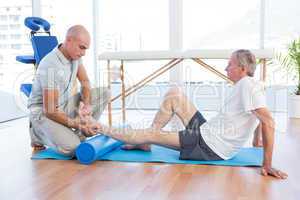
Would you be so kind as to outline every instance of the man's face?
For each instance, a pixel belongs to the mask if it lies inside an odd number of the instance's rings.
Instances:
[[[68,53],[70,57],[72,60],[76,60],[80,58],[85,55],[86,50],[89,48],[90,42],[90,38],[87,36],[80,35],[82,36],[74,37],[70,37],[68,40],[69,44],[67,48],[68,49]]]
[[[239,66],[238,63],[236,56],[232,55],[230,59],[229,60],[228,65],[225,70],[227,72],[227,76],[230,77],[228,78],[234,82],[236,82],[242,78],[245,74],[245,70],[244,68]]]

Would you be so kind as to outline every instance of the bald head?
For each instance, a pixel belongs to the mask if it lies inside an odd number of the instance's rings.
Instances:
[[[85,37],[90,38],[89,32],[88,32],[84,26],[80,25],[75,25],[71,27],[70,27],[67,32],[66,37],[66,38],[71,37],[78,38],[78,37],[82,38],[80,37]]]
[[[68,29],[65,40],[62,46],[63,46],[63,52],[66,57],[71,60],[75,60],[85,55],[85,51],[89,48],[90,44],[90,35],[89,33],[84,26],[80,25],[74,25]]]

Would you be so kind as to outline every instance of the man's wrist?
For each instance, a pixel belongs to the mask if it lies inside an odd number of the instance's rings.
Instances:
[[[272,166],[271,162],[267,161],[263,161],[263,167],[271,168],[270,167]]]
[[[87,106],[91,104],[89,99],[85,99],[81,101],[85,104],[83,105],[86,105]]]
[[[79,118],[74,118],[69,120],[69,124],[71,128],[78,129],[79,127],[80,122]]]

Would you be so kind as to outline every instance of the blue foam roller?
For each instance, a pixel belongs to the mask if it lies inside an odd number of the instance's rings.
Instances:
[[[102,135],[98,135],[83,142],[77,147],[75,153],[77,158],[81,164],[90,164],[94,162],[96,160],[100,158],[107,153],[119,147],[123,144],[123,142],[115,140],[115,139]]]

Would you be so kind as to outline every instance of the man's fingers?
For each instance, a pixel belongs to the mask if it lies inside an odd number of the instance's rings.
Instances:
[[[266,170],[267,169],[262,168],[261,171],[261,173],[263,176],[267,176],[268,174]]]
[[[269,173],[271,175],[277,178],[283,179],[287,177],[285,173],[280,171],[281,170],[277,170],[272,168]]]
[[[84,111],[84,114],[88,115],[92,114],[92,110],[90,105],[86,105],[82,102],[81,102],[79,107],[82,111],[83,113]]]
[[[96,124],[95,127],[95,128],[99,130],[101,127],[101,125],[100,124]]]
[[[89,135],[92,136],[97,134],[97,130],[92,128],[90,128],[89,131]]]
[[[284,179],[288,177],[288,174],[284,172],[281,172]]]
[[[80,102],[79,105],[79,112],[78,110],[79,115],[84,117],[84,116],[92,114],[91,113],[91,109],[88,105],[87,107],[83,102]]]
[[[288,177],[289,176],[285,173],[279,170],[277,170],[276,173],[280,178],[284,179]]]
[[[84,104],[81,100],[79,104],[79,109],[83,109],[84,105]]]
[[[84,109],[87,114],[90,115],[92,114],[92,111],[90,107],[89,106],[85,106]]]
[[[281,178],[281,177],[278,171],[272,169],[269,173],[271,175],[277,178]]]
[[[280,179],[285,179],[289,176],[287,174],[279,170],[272,168],[268,169],[262,168],[261,173],[263,173],[261,174],[265,176],[269,175]]]

